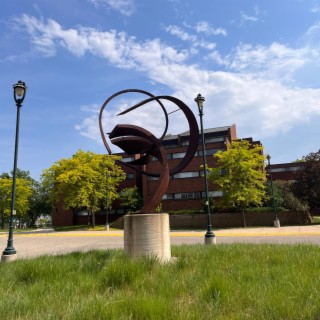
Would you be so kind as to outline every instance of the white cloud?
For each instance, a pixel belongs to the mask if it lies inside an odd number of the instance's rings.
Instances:
[[[166,28],[166,31],[173,35],[177,36],[179,38],[184,41],[197,41],[197,37],[188,33],[184,31],[179,27],[177,26],[171,25]]]
[[[206,60],[212,60],[219,65],[223,66],[227,66],[228,64],[228,62],[226,58],[222,57],[222,55],[216,50],[214,50],[205,57]]]
[[[257,22],[258,20],[259,19],[255,16],[250,16],[241,11],[240,14],[241,14],[241,18],[242,22],[247,22],[245,21],[253,22]]]
[[[136,11],[135,4],[134,0],[87,0],[92,3],[97,7],[105,7],[110,8],[126,16],[130,16]]]
[[[280,79],[284,81],[292,82],[294,80],[293,75],[297,70],[309,63],[318,59],[319,52],[316,52],[306,47],[294,49],[279,43],[272,43],[271,45],[267,46],[258,45],[254,46],[246,44],[239,45],[232,54],[228,56],[223,60],[229,69],[237,72],[258,74],[262,77],[270,79]]]
[[[210,127],[236,123],[243,135],[261,138],[290,130],[297,124],[307,121],[312,117],[320,114],[320,90],[300,87],[295,77],[295,73],[308,64],[318,69],[319,53],[319,48],[306,46],[296,49],[280,43],[273,43],[268,46],[254,46],[246,44],[239,45],[233,52],[225,56],[216,50],[212,54],[211,58],[225,67],[225,71],[207,70],[193,64],[188,64],[188,50],[179,51],[172,47],[165,44],[159,39],[153,39],[145,41],[139,41],[134,37],[122,32],[112,31],[99,31],[89,28],[65,29],[52,19],[46,22],[24,15],[17,20],[30,35],[32,43],[38,51],[44,54],[57,52],[57,47],[63,47],[76,57],[89,53],[105,59],[116,67],[123,68],[129,68],[143,72],[153,83],[165,85],[172,90],[173,95],[184,101],[196,112],[196,107],[193,100],[197,93],[201,93],[206,97],[205,116],[205,126]],[[81,133],[97,141],[101,140],[97,130],[97,113],[92,108],[91,113],[77,128]],[[160,131],[163,125],[155,121],[153,110],[146,109],[139,109],[139,117],[133,117],[130,113],[128,120],[130,124],[133,118],[135,124],[150,125],[151,130]],[[181,113],[173,114],[177,118],[173,133],[184,131],[186,127]],[[112,109],[108,110],[107,119],[116,118],[114,112],[126,104],[121,103]]]
[[[315,5],[311,8],[311,12],[314,13],[316,13],[320,12],[320,6],[319,5]]]
[[[216,46],[216,44],[214,43],[201,40],[200,41],[196,35],[194,35],[190,34],[179,27],[174,25],[170,25],[165,29],[166,31],[184,41],[190,42],[191,47],[190,52],[191,54],[193,48],[195,54],[199,52],[195,49],[198,48],[203,48],[209,50],[213,50]]]
[[[122,116],[116,116],[119,112],[123,111],[144,99],[148,97],[142,94],[140,100],[134,99],[116,98],[107,105],[103,113],[103,128],[106,133],[110,133],[117,124],[125,124],[136,125],[144,128],[158,137],[162,135],[165,125],[165,118],[161,108],[155,103],[150,103]],[[102,141],[98,124],[99,113],[101,107],[95,104],[91,106],[84,106],[80,109],[85,113],[90,115],[85,117],[81,124],[75,126],[75,129],[79,131],[81,135],[96,141],[102,144]],[[180,119],[177,123],[177,130],[183,131],[185,128],[179,124],[184,122]],[[163,103],[168,111],[172,110],[172,105],[164,100]],[[113,151],[117,150],[110,142],[109,144]]]
[[[256,5],[254,8],[254,14],[252,15],[250,15],[246,13],[243,11],[240,12],[241,24],[242,25],[248,22],[250,22],[254,23],[259,21],[260,17],[260,11],[258,7]]]
[[[318,21],[308,29],[304,36],[302,40],[306,42],[306,46],[307,46],[311,49],[315,49],[319,50],[320,46],[320,22]]]
[[[25,14],[16,19],[16,23],[21,25],[27,30],[30,35],[32,44],[34,45],[34,49],[47,56],[53,56],[56,52],[56,48],[60,46],[65,48],[73,54],[79,57],[89,52],[97,56],[108,59],[112,63],[123,68],[142,68],[141,59],[148,64],[149,60],[160,63],[167,62],[181,62],[186,59],[186,52],[179,52],[172,48],[161,43],[159,39],[148,40],[144,42],[137,42],[134,37],[129,36],[124,32],[118,32],[114,30],[104,32],[98,31],[92,28],[79,27],[78,29],[70,29],[64,30],[56,21],[49,19],[47,23]]]
[[[227,36],[227,32],[225,29],[221,28],[214,28],[210,26],[208,22],[204,21],[198,22],[195,28],[198,33],[204,33],[208,35],[218,35]]]

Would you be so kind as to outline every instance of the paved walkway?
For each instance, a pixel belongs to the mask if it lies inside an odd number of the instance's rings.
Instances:
[[[256,227],[221,229],[214,229],[215,236],[221,236],[225,237],[230,236],[255,236],[296,235],[320,235],[320,225],[304,225],[300,226],[282,226],[281,228],[267,227]],[[14,233],[14,236],[26,235],[35,236],[35,235],[40,236],[66,237],[79,236],[87,237],[94,236],[99,236],[112,237],[123,236],[123,230],[97,231],[64,231],[56,232],[52,229],[34,229],[36,230],[31,230]],[[185,236],[202,236],[206,230],[171,230],[170,234],[174,237]],[[5,236],[9,233],[6,232],[0,232],[0,237]]]
[[[46,254],[63,254],[75,251],[88,251],[94,249],[123,249],[123,230],[109,231],[80,231],[58,232],[49,229],[45,230],[38,230],[14,233],[14,246],[17,251],[19,259],[24,258],[29,258]],[[307,243],[320,244],[320,225],[308,225],[306,226],[294,226],[277,228],[271,227],[253,228],[220,229],[214,231],[217,238],[217,243],[233,243],[238,242],[245,243]],[[191,244],[203,244],[204,240],[205,230],[198,231],[174,230],[170,232],[172,245]],[[6,246],[8,234],[0,232],[0,250],[3,251]]]

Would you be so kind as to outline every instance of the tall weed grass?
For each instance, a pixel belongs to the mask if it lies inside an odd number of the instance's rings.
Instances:
[[[177,259],[172,263],[160,264],[155,259],[147,258],[131,260],[121,250],[97,251],[86,253],[74,253],[57,257],[46,256],[31,260],[20,260],[7,264],[0,264],[0,319],[146,319],[259,319],[320,319],[320,250],[318,246],[306,245],[251,245],[247,244],[221,245],[215,246],[183,246],[173,247],[172,252]]]

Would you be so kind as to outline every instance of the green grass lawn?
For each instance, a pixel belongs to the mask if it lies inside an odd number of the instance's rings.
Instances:
[[[222,245],[206,246],[201,245],[172,247],[172,255],[178,258],[174,263],[160,264],[153,259],[142,258],[137,260],[130,260],[121,250],[95,251],[88,253],[76,253],[55,257],[43,257],[31,260],[20,260],[6,264],[0,264],[0,319],[153,319],[287,319],[320,319],[320,247],[310,245],[254,245],[246,244]]]
[[[28,231],[35,230],[35,228],[27,228],[21,229],[17,228],[12,231],[15,233],[25,232]],[[1,229],[0,227],[0,232],[3,233],[7,233],[9,232],[8,228]]]

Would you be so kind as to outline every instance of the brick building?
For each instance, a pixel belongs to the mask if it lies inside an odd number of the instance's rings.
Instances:
[[[202,169],[200,168],[203,163],[202,152],[201,136],[199,133],[199,142],[197,150],[193,159],[183,171],[170,177],[169,185],[161,203],[163,211],[167,211],[193,209],[200,210],[203,208],[203,200],[205,197],[205,189]],[[236,125],[205,129],[204,133],[207,165],[212,168],[215,164],[212,155],[221,150],[225,150],[228,143],[235,139],[238,139],[236,132]],[[158,178],[148,177],[139,173],[134,170],[122,165],[123,170],[126,172],[126,178],[121,184],[119,190],[125,188],[137,186],[141,190],[145,202],[153,193],[157,189]],[[167,135],[162,142],[166,150],[169,167],[173,168],[185,155],[189,141],[189,132],[185,132],[177,135]],[[61,206],[57,206],[53,213],[53,225],[85,224],[87,220],[86,210],[80,211],[76,217],[70,212],[63,210]],[[274,180],[284,180],[289,181],[294,179],[294,173],[303,167],[303,163],[271,164],[271,172]],[[115,202],[109,213],[110,222],[124,214],[124,211],[119,202]],[[159,172],[161,167],[156,158],[145,167],[146,172]],[[221,197],[223,191],[217,189],[213,184],[209,182],[209,197]],[[129,162],[135,158],[119,152],[123,162]],[[105,220],[105,213],[96,215],[96,222],[102,224]],[[257,143],[261,144],[260,141],[253,141],[252,138],[245,138],[252,143]]]
[[[303,169],[304,167],[304,162],[293,162],[293,163],[273,164],[271,166],[271,172],[273,180],[279,180],[283,181],[292,182],[295,180],[294,176],[295,172],[296,172]]]

